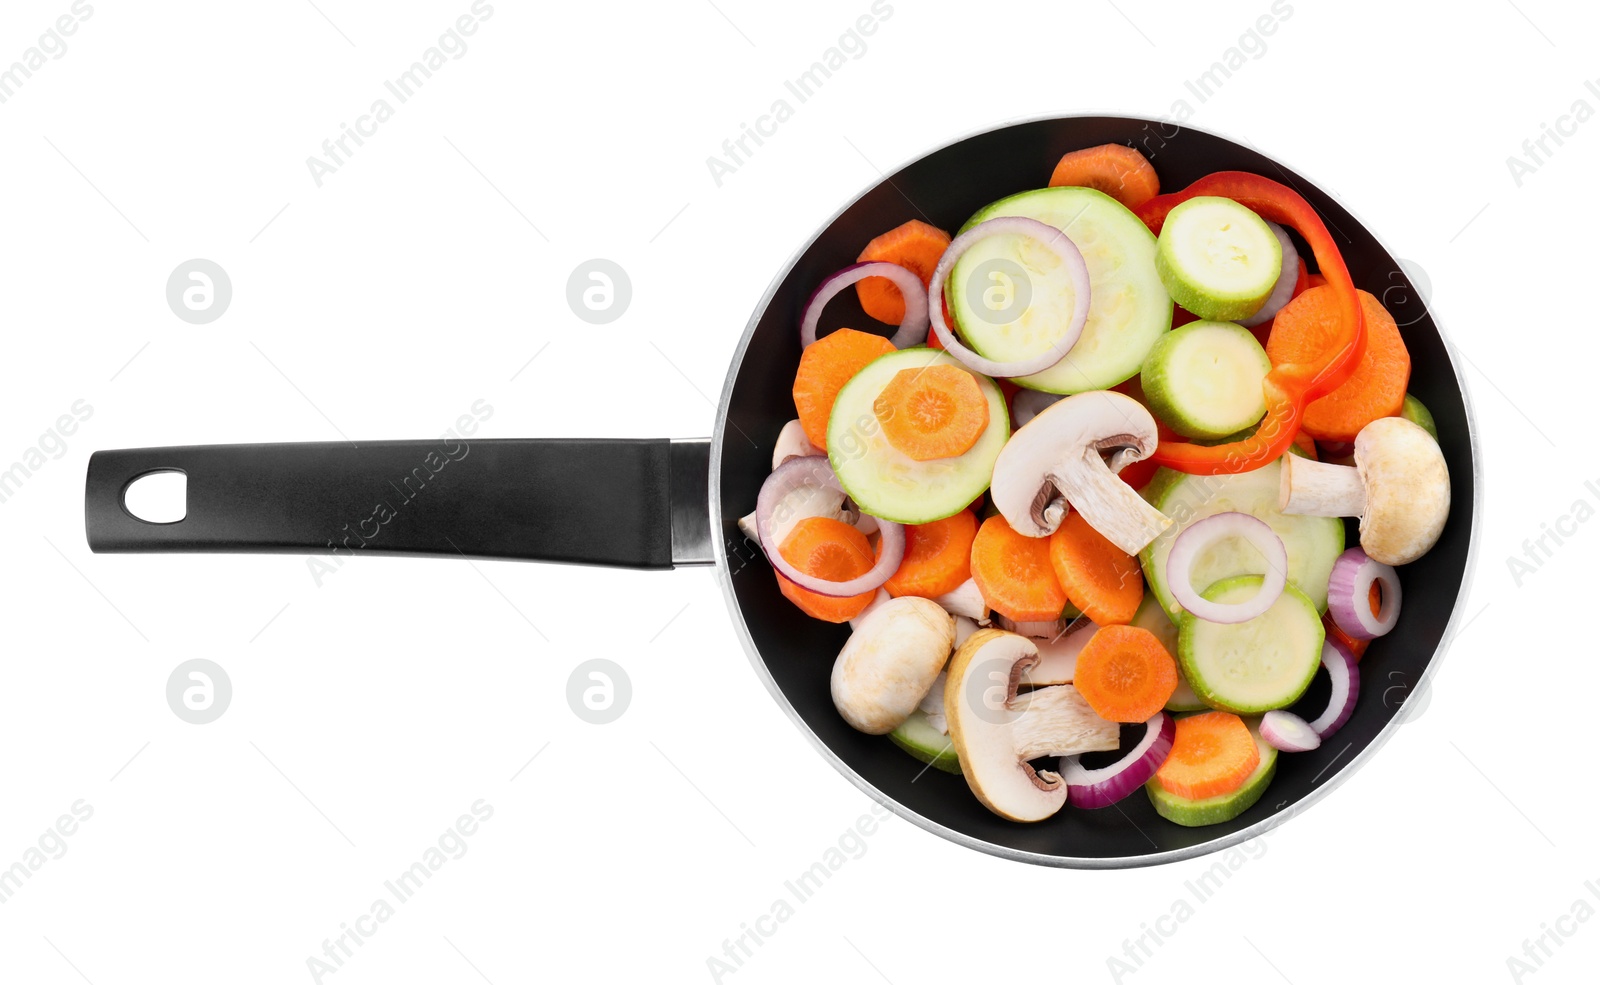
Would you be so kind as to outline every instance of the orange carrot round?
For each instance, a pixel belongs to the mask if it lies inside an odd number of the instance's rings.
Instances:
[[[989,424],[989,403],[980,386],[970,372],[948,363],[902,370],[893,377],[874,402],[874,412],[889,443],[898,450],[916,460],[923,461],[959,456],[972,448]]]
[[[971,576],[987,606],[1017,622],[1054,620],[1059,617],[1068,602],[1051,568],[1048,538],[1030,538],[1016,532],[1002,516],[994,515],[982,523],[973,542],[971,554]]]
[[[1111,721],[1130,723],[1144,722],[1161,710],[1174,694],[1178,681],[1177,665],[1160,640],[1148,630],[1135,626],[1115,625],[1099,628],[1080,653],[1072,682],[1098,716]]]
[[[923,524],[906,526],[906,544],[904,557],[899,567],[883,587],[893,596],[918,596],[932,599],[955,590],[970,577],[971,549],[978,527],[974,514],[967,509],[948,517]]]
[[[880,235],[869,242],[858,257],[858,262],[886,261],[900,265],[916,273],[927,286],[939,261],[951,241],[950,234],[919,220],[911,220]],[[898,325],[904,317],[904,300],[899,289],[887,278],[869,276],[855,285],[862,308],[871,317],[882,322]]]
[[[807,346],[802,353],[792,392],[803,431],[812,445],[825,452],[829,415],[839,392],[852,377],[873,360],[895,351],[895,347],[884,337],[849,329],[839,329]]]
[[[809,517],[798,522],[778,548],[784,558],[805,574],[833,581],[844,581],[858,577],[871,569],[875,562],[874,552],[865,535],[853,526],[829,517]],[[849,597],[826,596],[800,587],[780,574],[778,580],[781,592],[809,616],[828,622],[843,623],[859,615],[874,598],[875,590]]]
[[[1093,188],[1112,197],[1129,209],[1136,208],[1159,194],[1159,178],[1150,163],[1134,148],[1118,144],[1105,144],[1068,153],[1057,163],[1049,182],[1049,186],[1077,186]]]
[[[1200,799],[1227,794],[1241,787],[1259,765],[1260,751],[1249,728],[1239,716],[1228,712],[1213,711],[1178,719],[1174,744],[1170,754],[1154,776],[1157,782],[1170,793],[1189,799]]]
[[[1088,523],[1080,513],[1072,512],[1050,538],[1050,554],[1053,570],[1070,603],[1090,619],[1101,626],[1129,623],[1143,598],[1143,580],[1139,561],[1114,545]]]
[[[1367,330],[1367,343],[1352,375],[1341,386],[1306,406],[1302,428],[1316,439],[1350,441],[1370,421],[1401,413],[1411,368],[1409,355],[1395,322],[1378,299],[1366,291],[1358,292]],[[1342,331],[1335,290],[1326,287],[1308,289],[1285,306],[1274,319],[1267,345],[1267,354],[1274,364],[1317,362]]]

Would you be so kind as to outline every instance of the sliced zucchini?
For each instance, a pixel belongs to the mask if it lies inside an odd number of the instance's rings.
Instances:
[[[1141,388],[1154,414],[1181,435],[1191,438],[1220,439],[1256,425],[1267,410],[1262,384],[1272,365],[1260,343],[1250,331],[1233,322],[1195,321],[1168,332],[1152,347],[1140,373]]]
[[[950,516],[967,507],[988,488],[996,458],[1009,436],[1009,417],[1002,392],[992,379],[973,373],[989,404],[989,424],[970,450],[956,457],[918,461],[894,448],[886,437],[873,408],[878,396],[897,372],[942,364],[961,366],[954,358],[934,349],[915,347],[884,355],[860,370],[839,392],[829,417],[828,452],[831,466],[847,493],[863,512],[895,522],[919,524]]]
[[[1209,707],[1196,695],[1183,674],[1182,664],[1178,659],[1178,628],[1165,614],[1153,593],[1147,591],[1129,625],[1148,630],[1154,634],[1177,663],[1179,681],[1175,692],[1165,705],[1165,710],[1173,712],[1188,712],[1205,710]]]
[[[1103,192],[1081,187],[1056,187],[1024,192],[998,201],[977,212],[963,228],[1000,216],[1026,216],[1062,229],[1082,253],[1090,275],[1091,304],[1082,335],[1063,360],[1046,371],[1014,380],[1024,387],[1062,394],[1109,388],[1137,374],[1151,346],[1171,327],[1172,308],[1155,267],[1155,238],[1134,214]],[[996,235],[975,243],[958,261],[948,280],[951,317],[963,340],[982,356],[1002,362],[1035,356],[1061,339],[1069,323],[1076,296],[1060,261],[1044,246],[1022,236]]]
[[[919,761],[951,774],[961,775],[962,771],[951,739],[947,734],[939,731],[929,722],[926,713],[919,709],[889,735],[892,742]]]
[[[1180,797],[1165,790],[1154,777],[1146,783],[1146,791],[1158,814],[1177,824],[1193,827],[1222,823],[1233,819],[1258,802],[1275,774],[1278,750],[1266,743],[1259,734],[1259,720],[1246,719],[1260,752],[1260,761],[1257,767],[1239,788],[1229,793],[1202,799]]]
[[[1161,467],[1143,491],[1145,499],[1176,522],[1139,554],[1147,584],[1171,619],[1181,612],[1166,584],[1166,561],[1176,537],[1195,521],[1219,513],[1233,511],[1249,513],[1267,522],[1283,541],[1289,558],[1288,582],[1311,599],[1320,612],[1327,608],[1327,585],[1335,561],[1345,548],[1345,528],[1341,519],[1281,514],[1279,510],[1280,463],[1274,462],[1255,471],[1233,475],[1190,475]],[[1260,569],[1260,553],[1244,544],[1219,544],[1197,558],[1192,583],[1203,587],[1229,576]]]
[[[1412,394],[1407,393],[1404,399],[1400,416],[1423,428],[1438,442],[1438,432],[1433,416],[1426,406]]]
[[[1202,195],[1179,204],[1168,213],[1159,236],[1155,262],[1160,279],[1174,302],[1203,319],[1230,320],[1249,317],[1261,308],[1279,279],[1283,258],[1281,244],[1264,219],[1232,199]]]
[[[1243,714],[1255,714],[1292,705],[1305,692],[1320,665],[1325,632],[1318,610],[1306,596],[1289,584],[1266,613],[1244,622],[1229,624],[1206,621],[1186,612],[1179,619],[1179,663],[1198,698],[1212,708]],[[1201,593],[1206,600],[1229,604],[1243,603],[1257,592],[1263,580],[1261,575],[1242,575],[1222,580]]]

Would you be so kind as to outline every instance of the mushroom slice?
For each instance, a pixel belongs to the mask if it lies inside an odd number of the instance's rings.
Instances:
[[[823,455],[822,451],[818,449],[809,441],[799,420],[795,419],[785,424],[780,431],[774,447],[771,469],[775,470],[790,458]]]
[[[1071,683],[1074,677],[1078,656],[1100,627],[1092,621],[1083,618],[1052,639],[1034,641],[1040,655],[1039,662],[1029,670],[1022,684],[1026,686],[1039,687]]]
[[[852,727],[869,734],[887,734],[897,728],[916,710],[950,657],[955,633],[953,618],[933,601],[908,595],[883,602],[862,620],[836,658],[829,683],[835,707]]]
[[[1451,498],[1450,479],[1442,451],[1427,430],[1404,418],[1389,417],[1373,420],[1360,431],[1353,446],[1354,467],[1326,464],[1292,455],[1284,456],[1280,489],[1280,509],[1287,514],[1333,517],[1360,517],[1360,541],[1367,555],[1383,564],[1398,565],[1414,561],[1432,548],[1439,538],[1449,514]]]
[[[1072,685],[1046,687],[1019,696],[1018,683],[1040,657],[1033,640],[991,628],[974,633],[956,653],[948,668],[945,692],[945,713],[952,743],[970,787],[981,802],[999,816],[1022,822],[1039,821],[1056,813],[1067,801],[1067,788],[1058,773],[1034,770],[1029,759],[1118,749],[1121,727],[1097,716]]]
[[[1064,614],[1052,620],[1026,621],[1015,621],[996,611],[992,619],[993,627],[1037,640],[1047,640],[1059,638],[1070,627],[1077,617],[1068,618]]]
[[[821,486],[803,485],[787,492],[773,514],[773,531],[775,542],[780,544],[801,520],[815,516],[832,518],[851,525],[858,524],[859,515],[842,491]],[[757,546],[761,543],[756,521],[755,511],[737,520],[738,529]]]
[[[985,626],[990,618],[990,610],[974,580],[969,578],[954,590],[938,597],[934,600],[954,616],[965,617]]]
[[[1077,509],[1090,525],[1128,554],[1136,554],[1173,523],[1116,476],[1124,466],[1149,457],[1156,450],[1158,435],[1154,418],[1141,403],[1115,391],[1088,391],[1063,398],[1045,409],[1016,432],[1001,451],[994,468],[990,494],[996,507],[1016,531],[1028,537],[1047,537],[1057,529],[1070,508]]]

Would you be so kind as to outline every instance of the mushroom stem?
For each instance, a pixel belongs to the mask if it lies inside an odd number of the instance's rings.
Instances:
[[[1319,462],[1292,454],[1283,457],[1280,485],[1280,509],[1284,514],[1329,517],[1361,517],[1366,507],[1366,487],[1357,468]]]
[[[1013,739],[1019,760],[1031,760],[1042,757],[1072,755],[1095,751],[1111,751],[1120,747],[1120,727],[1097,716],[1079,692],[1069,684],[1041,688],[1020,694],[1008,706],[1021,712],[1012,729]]]
[[[1136,554],[1170,527],[1173,521],[1147,502],[1114,472],[1102,457],[1100,451],[1092,447],[1084,450],[1081,458],[1069,459],[1049,475],[1063,497],[1084,516],[1089,525],[1126,553]],[[1131,458],[1120,451],[1114,456],[1119,466]]]

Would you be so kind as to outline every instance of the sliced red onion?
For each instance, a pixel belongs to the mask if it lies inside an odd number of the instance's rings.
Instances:
[[[1237,322],[1245,327],[1256,327],[1270,320],[1291,300],[1299,274],[1300,260],[1294,245],[1283,228],[1275,223],[1268,221],[1268,225],[1280,243],[1283,257],[1280,275],[1262,307],[1253,315]]]
[[[1329,614],[1338,627],[1353,638],[1364,640],[1377,638],[1390,632],[1397,623],[1401,601],[1401,584],[1394,567],[1372,560],[1360,547],[1354,547],[1342,553],[1333,566],[1329,584]],[[1369,590],[1375,581],[1380,587],[1380,608],[1377,614],[1372,613]]]
[[[972,370],[993,377],[1015,377],[1032,375],[1048,369],[1065,358],[1081,336],[1089,312],[1090,286],[1088,269],[1079,249],[1062,230],[1035,219],[1019,216],[1007,216],[984,221],[957,236],[940,259],[928,288],[928,311],[933,330],[948,353]],[[944,284],[956,262],[975,242],[993,235],[1021,235],[1032,239],[1051,249],[1065,266],[1072,280],[1075,298],[1072,319],[1062,340],[1034,358],[1008,362],[989,360],[970,350],[957,339],[944,320],[942,299]]]
[[[1247,621],[1264,613],[1278,600],[1286,584],[1288,561],[1284,543],[1266,522],[1252,515],[1238,512],[1226,512],[1210,516],[1193,523],[1179,534],[1169,553],[1166,570],[1169,588],[1177,602],[1199,619],[1222,624],[1233,624]],[[1265,559],[1267,568],[1258,592],[1247,601],[1234,604],[1219,603],[1203,599],[1192,583],[1192,569],[1199,556],[1218,542],[1233,537],[1243,538],[1255,546]]]
[[[1068,785],[1068,803],[1081,808],[1101,808],[1117,803],[1142,787],[1158,770],[1171,752],[1176,734],[1176,719],[1163,710],[1148,720],[1146,734],[1140,742],[1114,765],[1090,771],[1081,766],[1079,756],[1062,757],[1059,764],[1059,773]]]
[[[1265,713],[1260,721],[1259,732],[1262,739],[1275,748],[1287,752],[1301,752],[1314,750],[1321,745],[1321,736],[1301,717],[1291,712],[1280,710],[1272,710]]]
[[[807,590],[832,597],[849,597],[876,590],[890,578],[900,565],[905,549],[905,532],[901,524],[880,520],[878,526],[882,549],[873,568],[863,575],[845,582],[832,581],[805,574],[781,556],[775,536],[775,511],[789,492],[806,484],[844,491],[825,456],[806,456],[788,460],[771,473],[760,488],[756,508],[756,523],[763,551],[779,574]]]
[[[1328,707],[1319,717],[1308,724],[1324,740],[1345,724],[1353,713],[1359,694],[1360,677],[1356,657],[1341,643],[1328,638],[1325,642],[1322,654],[1322,664],[1329,672],[1332,685]]]
[[[1024,389],[1019,391],[1012,400],[1013,430],[1021,428],[1049,406],[1062,399],[1064,395]]]
[[[897,332],[890,340],[897,350],[925,342],[928,325],[928,295],[920,276],[907,268],[884,260],[854,264],[844,268],[825,278],[808,300],[803,312],[801,324],[802,348],[816,341],[821,314],[827,303],[845,288],[869,277],[883,277],[894,283],[903,296],[905,312]]]

